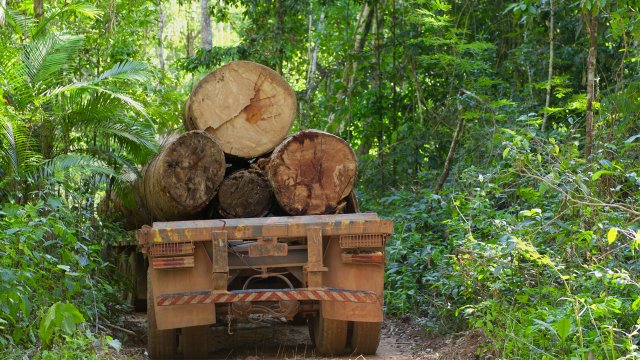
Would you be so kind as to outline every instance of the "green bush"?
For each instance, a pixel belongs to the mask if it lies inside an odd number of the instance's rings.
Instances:
[[[121,236],[118,232],[105,233],[94,219],[68,207],[63,200],[51,197],[47,200],[25,205],[2,204],[0,210],[0,270],[0,351],[16,351],[21,348],[28,349],[41,340],[45,348],[58,339],[70,337],[75,331],[76,325],[84,322],[95,323],[100,315],[110,317],[113,311],[118,311],[117,284],[113,277],[112,266],[102,257],[104,245],[100,239]]]

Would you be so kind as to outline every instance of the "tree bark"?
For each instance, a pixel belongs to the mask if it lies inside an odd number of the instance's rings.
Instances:
[[[249,218],[265,216],[269,211],[272,205],[273,196],[270,185],[263,172],[253,169],[238,170],[226,178],[225,178],[220,186],[218,193],[217,201],[219,214],[224,218]]]
[[[367,37],[372,25],[374,12],[372,11],[372,7],[368,2],[364,2],[362,6],[358,17],[354,39],[354,47],[351,54],[353,56],[362,53]],[[351,94],[356,72],[357,73],[358,61],[354,60],[348,60],[345,64],[342,81],[343,86],[338,92],[336,97],[340,102],[343,99],[348,98]],[[343,126],[342,120],[336,125],[336,111],[332,111],[329,115],[327,123],[326,130],[332,132],[340,131]]]
[[[450,147],[449,151],[444,164],[443,172],[439,178],[434,189],[433,193],[438,193],[442,188],[445,182],[449,175],[455,153],[456,148],[458,139],[463,127],[464,120],[461,116],[458,120],[456,128]]]
[[[44,14],[44,0],[34,0],[33,3],[33,4],[34,17],[37,19],[41,18]]]
[[[267,175],[277,201],[286,212],[292,215],[319,214],[329,214],[343,211],[346,204],[343,199],[351,193],[357,174],[357,162],[354,152],[346,141],[328,133],[315,130],[309,130],[300,132],[288,138],[274,150],[267,168]]]
[[[201,24],[201,48],[205,50],[210,50],[212,47],[212,36],[211,19],[209,11],[209,0],[200,0]]]
[[[162,71],[165,71],[166,63],[165,65],[164,50],[164,45],[163,47],[164,39],[165,15],[161,1],[156,2],[158,13],[158,37],[157,54],[159,62],[160,67]]]
[[[587,99],[585,119],[586,120],[585,133],[585,158],[588,162],[593,150],[593,115],[594,117],[593,104],[595,101],[595,78],[597,54],[597,30],[598,20],[597,13],[593,13],[585,9],[583,12],[583,16],[586,26],[589,39],[589,49],[587,61]]]
[[[4,25],[5,21],[5,9],[7,5],[7,0],[0,0],[0,27],[2,27]]]
[[[542,124],[541,130],[544,132],[546,129],[547,125],[548,109],[550,105],[552,82],[553,71],[554,53],[554,12],[555,14],[554,4],[553,0],[550,0],[549,36],[549,56],[548,75],[548,79],[546,92],[545,107]]]
[[[251,159],[272,151],[286,136],[292,126],[296,110],[296,100],[294,92],[289,85],[278,73],[262,65],[246,61],[236,61],[223,66],[203,78],[191,93],[186,105],[184,124],[187,130],[206,130],[212,134],[225,153],[237,157]]]
[[[218,188],[223,179],[226,166],[224,154],[211,136],[203,131],[192,131],[181,135],[164,145],[160,153],[148,163],[142,174],[141,196],[147,208],[155,220],[166,221],[189,219],[206,207],[216,194]]]

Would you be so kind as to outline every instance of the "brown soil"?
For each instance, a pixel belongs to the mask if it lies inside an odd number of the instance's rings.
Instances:
[[[487,340],[481,331],[476,330],[445,336],[429,336],[422,327],[412,320],[387,319],[383,326],[381,342],[376,355],[370,356],[346,356],[330,358],[316,356],[305,325],[291,325],[278,322],[232,325],[231,334],[226,326],[212,326],[209,338],[211,347],[218,350],[211,353],[209,359],[252,360],[280,359],[285,360],[301,359],[370,360],[403,360],[407,359],[428,360],[448,360],[491,359],[489,354],[478,355],[486,344]],[[123,349],[116,355],[116,359],[148,359],[145,348],[146,316],[142,312],[125,316],[122,326],[136,333],[136,337],[115,332],[114,336],[123,339]]]

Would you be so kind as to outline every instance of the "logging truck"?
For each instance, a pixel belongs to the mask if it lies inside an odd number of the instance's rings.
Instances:
[[[146,288],[146,306],[148,317],[148,351],[151,358],[174,358],[180,349],[184,358],[206,358],[210,352],[208,337],[210,327],[215,324],[231,327],[238,322],[254,322],[272,318],[284,321],[303,320],[308,323],[311,338],[319,355],[374,354],[378,346],[383,316],[384,244],[392,231],[393,224],[372,213],[360,213],[352,190],[357,176],[357,158],[349,144],[335,135],[315,130],[305,130],[285,138],[292,126],[296,108],[295,94],[289,85],[274,71],[262,65],[239,60],[225,65],[204,77],[191,93],[185,107],[184,126],[187,131],[164,142],[159,152],[142,170],[140,176],[131,185],[132,194],[130,203],[115,198],[114,205],[123,217],[125,229],[136,229],[136,241],[141,253],[128,250],[129,268],[138,274],[132,279],[137,290],[137,308],[145,296],[139,291]]]
[[[209,327],[213,324],[231,326],[231,322],[256,321],[268,316],[283,320],[306,319],[318,355],[361,354],[374,354],[378,346],[383,316],[384,243],[392,231],[393,223],[372,213],[343,214],[163,222],[154,222],[152,226],[144,226],[136,232],[137,242],[148,259],[147,284],[148,351],[151,358],[171,358],[176,356],[179,341],[184,358],[206,358],[212,349],[208,348]]]

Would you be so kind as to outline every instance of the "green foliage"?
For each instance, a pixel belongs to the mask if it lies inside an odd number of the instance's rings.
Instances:
[[[117,292],[111,274],[110,265],[100,257],[103,245],[101,237],[116,238],[121,236],[117,232],[105,233],[97,226],[92,225],[92,220],[75,209],[70,209],[63,200],[50,196],[47,201],[24,205],[4,204],[0,207],[0,234],[4,240],[0,244],[0,278],[0,328],[0,351],[11,347],[32,344],[40,337],[44,344],[50,343],[58,331],[64,337],[72,335],[76,325],[86,321],[95,321],[98,314],[108,317],[119,308],[108,305],[116,302]]]
[[[386,249],[390,261],[387,272],[385,301],[388,311],[396,313],[412,313],[421,316],[425,325],[436,331],[451,331],[452,326],[463,329],[466,322],[483,330],[502,358],[581,358],[592,352],[596,358],[637,357],[640,286],[636,280],[639,274],[637,209],[640,203],[640,185],[623,175],[638,164],[620,157],[618,166],[602,159],[596,166],[577,160],[579,151],[571,131],[559,132],[557,138],[538,137],[533,131],[505,129],[504,145],[508,152],[503,151],[492,167],[464,169],[458,174],[456,186],[445,193],[436,195],[427,190],[416,189],[398,190],[378,200],[366,199],[365,206],[392,217],[396,223],[396,233]],[[611,178],[604,181],[602,167],[612,170]]]
[[[360,160],[360,193],[364,207],[396,220],[396,233],[388,244],[385,300],[388,313],[418,316],[431,331],[451,333],[471,327],[482,328],[492,342],[489,350],[501,358],[590,358],[638,357],[640,291],[637,284],[640,244],[640,100],[638,1],[585,0],[570,5],[554,0],[554,66],[551,73],[551,104],[546,108],[551,1],[524,0],[515,2],[419,0],[399,1],[357,1],[229,0],[209,3],[214,25],[214,47],[209,50],[199,48],[199,2],[134,0],[126,2],[45,4],[45,16],[35,20],[30,3],[9,2],[5,26],[0,25],[0,204],[0,236],[0,347],[15,357],[57,358],[94,357],[116,342],[92,333],[56,331],[49,348],[35,354],[28,348],[38,341],[36,326],[51,312],[63,314],[58,303],[76,307],[87,323],[95,322],[95,313],[109,313],[106,305],[116,290],[103,270],[110,265],[98,255],[105,239],[125,236],[110,224],[98,224],[93,217],[96,199],[128,179],[156,151],[156,136],[180,127],[184,101],[191,88],[206,72],[231,60],[253,60],[275,68],[293,85],[299,107],[294,129],[316,128],[332,130],[351,142]],[[594,156],[583,160],[587,39],[583,15],[590,12],[598,17],[597,91]],[[461,127],[446,184],[438,194],[430,191],[443,170],[458,122]],[[164,33],[160,35],[160,10],[164,17]],[[546,134],[538,131],[546,114]]]
[[[83,323],[85,321],[83,316],[73,304],[67,303],[57,302],[50,307],[40,323],[39,336],[45,346],[50,343],[55,332],[60,331],[68,335],[76,331],[76,326]]]

